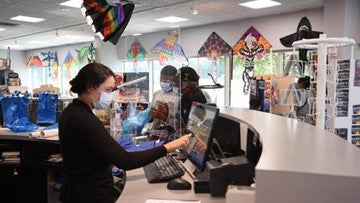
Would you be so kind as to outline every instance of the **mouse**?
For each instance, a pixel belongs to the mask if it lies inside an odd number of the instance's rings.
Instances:
[[[172,180],[167,184],[167,188],[170,190],[190,190],[192,186],[189,182],[181,178],[177,178]]]

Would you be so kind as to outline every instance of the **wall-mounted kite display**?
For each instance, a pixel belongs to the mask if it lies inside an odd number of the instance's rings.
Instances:
[[[303,39],[308,39],[319,38],[320,34],[324,33],[323,32],[313,31],[309,20],[307,17],[303,17],[298,24],[296,32],[294,33],[281,38],[280,39],[281,44],[286,47],[292,47],[293,42]],[[308,60],[307,55],[307,49],[299,49],[299,58],[301,62],[300,64],[302,72],[304,72],[304,68],[305,62],[309,61]]]
[[[41,59],[40,60],[39,56],[31,56],[28,61],[27,63],[27,67],[42,67],[44,66]]]
[[[237,55],[241,59],[245,58],[245,70],[243,71],[242,78],[244,83],[243,92],[245,95],[248,94],[250,81],[254,76],[254,60],[256,55],[260,59],[269,51],[272,46],[252,25],[242,36],[238,42],[234,45],[233,50]]]
[[[87,59],[87,63],[90,63],[95,62],[96,50],[93,45],[93,43],[92,43],[88,46],[86,46],[82,48],[79,50],[76,49],[76,51],[78,54],[78,63],[82,63],[86,61],[83,60]],[[82,66],[82,64],[78,64],[81,66]]]
[[[167,37],[155,45],[151,50],[152,53],[159,53],[159,61],[161,65],[165,65],[167,59],[171,59],[170,60],[174,59],[187,63],[187,59],[183,50],[181,46],[177,43],[176,43],[178,36],[179,35],[174,32],[169,32]]]
[[[142,61],[146,56],[147,52],[146,51],[142,45],[139,41],[138,39],[134,39],[134,40],[129,49],[127,53],[127,59],[133,61],[134,66],[137,66],[138,61]]]
[[[75,63],[75,60],[73,56],[70,51],[68,51],[65,58],[63,63],[66,67],[67,71],[67,78],[70,79],[71,77],[71,69]]]
[[[114,3],[114,5],[110,5],[104,0],[84,0],[81,9],[82,13],[86,18],[88,24],[92,26],[93,31],[98,34],[103,41],[109,41],[115,45],[118,41],[125,29],[130,19],[134,9],[134,3],[130,2],[122,2]]]
[[[217,76],[217,60],[219,57],[224,55],[230,52],[232,48],[229,44],[224,41],[217,33],[213,32],[212,32],[210,36],[208,38],[204,43],[198,52],[199,56],[206,57],[207,57],[213,62],[212,69],[212,74],[214,77],[216,82]]]

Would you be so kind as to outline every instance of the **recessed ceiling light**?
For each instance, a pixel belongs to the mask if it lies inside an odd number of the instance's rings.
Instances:
[[[132,34],[132,36],[139,36],[143,34],[141,33],[134,33],[136,34]]]
[[[179,22],[188,21],[189,19],[179,17],[173,16],[169,16],[167,17],[156,19],[158,21],[166,22],[171,23],[175,23]]]
[[[36,40],[32,40],[27,43],[34,44],[47,44],[50,42],[46,41],[40,41]]]
[[[16,44],[12,44],[14,45],[5,45],[2,47],[8,48],[9,47],[15,49],[19,48],[23,48],[23,46]]]
[[[247,7],[253,9],[258,9],[272,7],[281,5],[281,3],[275,1],[269,0],[253,0],[255,1],[250,1],[243,3],[238,4],[241,6]]]
[[[170,26],[170,28],[179,28],[181,26],[177,25],[173,25],[175,26]]]
[[[83,1],[81,0],[68,0],[70,1],[66,1],[59,4],[59,5],[64,6],[72,7],[76,8],[80,8]]]
[[[3,28],[0,28],[0,31],[5,31],[7,29]]]
[[[17,16],[9,19],[17,21],[31,22],[35,23],[40,22],[45,20],[46,19],[33,17],[18,15],[20,16]]]

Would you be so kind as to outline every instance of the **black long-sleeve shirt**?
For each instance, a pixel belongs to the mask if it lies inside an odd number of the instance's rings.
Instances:
[[[73,182],[79,182],[79,180],[89,180],[94,182],[104,181],[100,179],[109,179],[105,186],[100,184],[103,187],[112,187],[112,179],[110,167],[113,164],[122,169],[128,170],[144,166],[152,162],[161,157],[166,155],[166,148],[162,146],[142,152],[126,152],[108,133],[100,120],[94,115],[89,106],[79,99],[75,99],[62,113],[59,123],[59,131],[60,143],[66,172],[69,180]],[[64,195],[71,195],[72,191],[67,191]],[[106,194],[102,194],[101,196],[106,196]],[[91,189],[97,190],[96,187]],[[73,185],[71,190],[74,190]],[[64,198],[69,200],[69,197]],[[79,187],[84,187],[80,185]]]

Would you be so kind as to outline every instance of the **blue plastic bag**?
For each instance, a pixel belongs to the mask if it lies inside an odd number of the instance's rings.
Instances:
[[[16,120],[9,126],[9,130],[10,129],[15,132],[30,132],[34,131],[38,129],[38,126],[34,124],[26,117],[22,117],[22,118]]]
[[[56,110],[58,98],[58,95],[56,94],[51,94],[47,91],[39,94],[38,108],[37,111],[37,123],[40,124],[54,124],[56,121]]]
[[[127,110],[129,114],[129,117],[125,120],[123,121],[122,125],[122,129],[123,135],[126,135],[134,132],[130,132],[130,131],[134,131],[138,134],[140,133],[142,129],[151,119],[150,115],[151,107],[149,107],[146,109],[142,111],[137,111],[135,106],[131,105],[129,105]]]
[[[10,97],[6,97],[2,99],[1,100],[2,109],[3,121],[3,126],[8,127],[14,122],[19,119],[24,117],[28,118],[28,104],[29,100],[28,99],[29,95],[27,94],[26,94],[22,97],[20,97],[18,92],[16,92]]]

